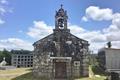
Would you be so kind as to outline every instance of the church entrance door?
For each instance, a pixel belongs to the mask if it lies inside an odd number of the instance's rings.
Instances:
[[[63,79],[67,78],[66,66],[66,62],[56,62],[55,65],[55,78],[58,79]]]

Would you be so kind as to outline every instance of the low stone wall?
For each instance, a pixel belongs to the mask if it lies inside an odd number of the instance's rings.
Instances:
[[[0,70],[4,70],[15,69],[17,67],[11,66],[0,66]]]

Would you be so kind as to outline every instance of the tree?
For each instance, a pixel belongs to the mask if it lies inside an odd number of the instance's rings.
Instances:
[[[0,62],[2,62],[4,56],[1,50],[0,52]]]

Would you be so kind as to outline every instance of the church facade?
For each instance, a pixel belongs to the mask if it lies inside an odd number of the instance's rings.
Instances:
[[[88,45],[89,47],[88,41],[81,39],[71,34],[69,28],[68,30],[67,21],[68,17],[67,15],[67,11],[64,10],[61,5],[61,7],[57,12],[56,10],[55,19],[55,29],[53,29],[53,34],[51,34],[44,38],[40,40],[39,40],[33,44],[34,48],[33,67],[33,72],[34,76],[38,77],[45,77],[49,79],[47,80],[71,80],[75,78],[79,78],[84,76],[88,76]]]

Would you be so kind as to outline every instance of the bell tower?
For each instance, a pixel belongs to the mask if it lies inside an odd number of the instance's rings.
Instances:
[[[63,5],[61,5],[61,7],[57,12],[56,10],[55,19],[55,29],[61,29],[59,30],[65,29],[63,30],[67,29],[67,20],[68,18],[67,13],[68,12],[63,9]]]

